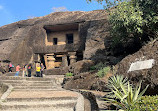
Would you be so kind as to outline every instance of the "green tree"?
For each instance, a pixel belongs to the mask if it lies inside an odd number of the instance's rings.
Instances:
[[[106,8],[109,8],[109,21],[110,22],[112,27],[111,32],[111,36],[113,37],[114,43],[115,45],[120,44],[125,44],[125,45],[132,41],[137,41],[141,46],[142,44],[142,43],[150,40],[150,38],[157,38],[158,36],[158,5],[157,0],[112,0],[114,1],[108,0],[95,0],[100,3],[106,2]],[[92,0],[87,0],[90,1]],[[109,7],[114,7],[112,8]]]

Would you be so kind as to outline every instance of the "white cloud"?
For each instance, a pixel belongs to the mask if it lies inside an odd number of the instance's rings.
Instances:
[[[0,10],[4,9],[3,8],[2,4],[1,6],[0,4]]]
[[[64,7],[53,7],[52,10],[54,12],[61,12],[68,11],[68,9],[67,8],[63,6]]]
[[[29,16],[26,18],[31,19],[32,19],[36,17],[37,16]]]

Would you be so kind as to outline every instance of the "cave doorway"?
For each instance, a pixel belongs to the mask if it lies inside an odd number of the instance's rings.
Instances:
[[[70,56],[67,56],[68,67],[70,64]]]
[[[55,68],[60,68],[62,63],[62,57],[57,55],[55,55]]]
[[[80,61],[83,60],[83,52],[77,52],[76,54],[77,58],[76,61]]]
[[[42,62],[46,70],[46,65],[44,57],[44,54],[40,54],[40,58],[41,64]]]

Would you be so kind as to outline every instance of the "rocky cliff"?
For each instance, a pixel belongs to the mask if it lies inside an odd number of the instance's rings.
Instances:
[[[92,59],[92,57],[96,54],[97,50],[101,50],[105,49],[104,39],[107,37],[108,33],[108,28],[107,13],[103,10],[98,10],[94,11],[86,12],[81,11],[69,12],[55,12],[43,17],[38,17],[31,19],[20,21],[7,25],[0,27],[0,60],[3,60],[1,61],[7,60],[12,61],[13,64],[25,64],[29,62],[33,62],[34,54],[36,50],[35,46],[36,47],[45,47],[45,42],[46,30],[43,28],[46,26],[62,24],[77,23],[81,21],[84,21],[80,24],[80,32],[81,38],[85,39],[85,51],[84,58],[87,59]]]

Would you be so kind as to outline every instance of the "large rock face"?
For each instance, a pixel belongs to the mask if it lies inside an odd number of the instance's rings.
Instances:
[[[84,56],[83,58],[97,60],[96,57],[100,57],[104,58],[102,51],[106,48],[105,43],[105,38],[108,38],[108,27],[107,14],[105,10],[96,10],[98,11],[82,12],[84,11],[66,12],[55,12],[43,17],[39,17],[32,19],[25,20],[14,23],[4,26],[0,27],[0,60],[8,60],[12,62],[15,65],[19,63],[21,64],[25,64],[30,62],[34,62],[34,54],[38,52],[38,51],[43,51],[43,54],[47,52],[51,53],[50,50],[51,49],[56,47],[51,47],[42,48],[46,46],[45,41],[46,31],[44,27],[49,26],[63,24],[75,23],[79,23],[79,34],[81,38],[81,42],[80,43],[84,45],[80,45],[82,49],[85,49]],[[64,48],[61,49],[66,51],[70,47]],[[96,51],[100,50],[100,53]],[[80,21],[85,21],[81,23],[80,22]],[[99,54],[96,56],[94,55]]]
[[[153,94],[157,94],[158,92],[158,41],[157,39],[149,43],[143,47],[137,52],[132,55],[130,55],[125,58],[119,63],[116,65],[117,69],[117,74],[121,74],[126,76],[134,83],[138,83],[141,79],[142,81],[143,89],[147,84],[151,84],[150,85],[148,89],[147,93]],[[130,71],[130,72],[128,71],[130,67],[131,64],[137,61],[142,61],[149,60],[153,59],[154,59],[154,63],[152,67],[153,68],[138,70]],[[142,65],[147,65],[147,63],[145,64]],[[141,66],[139,66],[137,67],[143,67]]]
[[[108,78],[112,75],[111,74],[107,74],[104,78],[101,78],[97,77],[95,72],[90,72],[92,73],[88,72],[84,72],[86,73],[81,73],[77,75],[75,75],[75,76],[71,78],[66,78],[64,81],[64,85],[62,86],[66,89],[84,89],[91,90],[106,91],[108,89],[106,85],[107,83]]]
[[[81,60],[83,61],[79,61],[69,66],[69,67],[68,71],[75,74],[79,74],[84,72],[88,72],[90,68],[90,67],[94,65],[94,62],[90,60]]]

